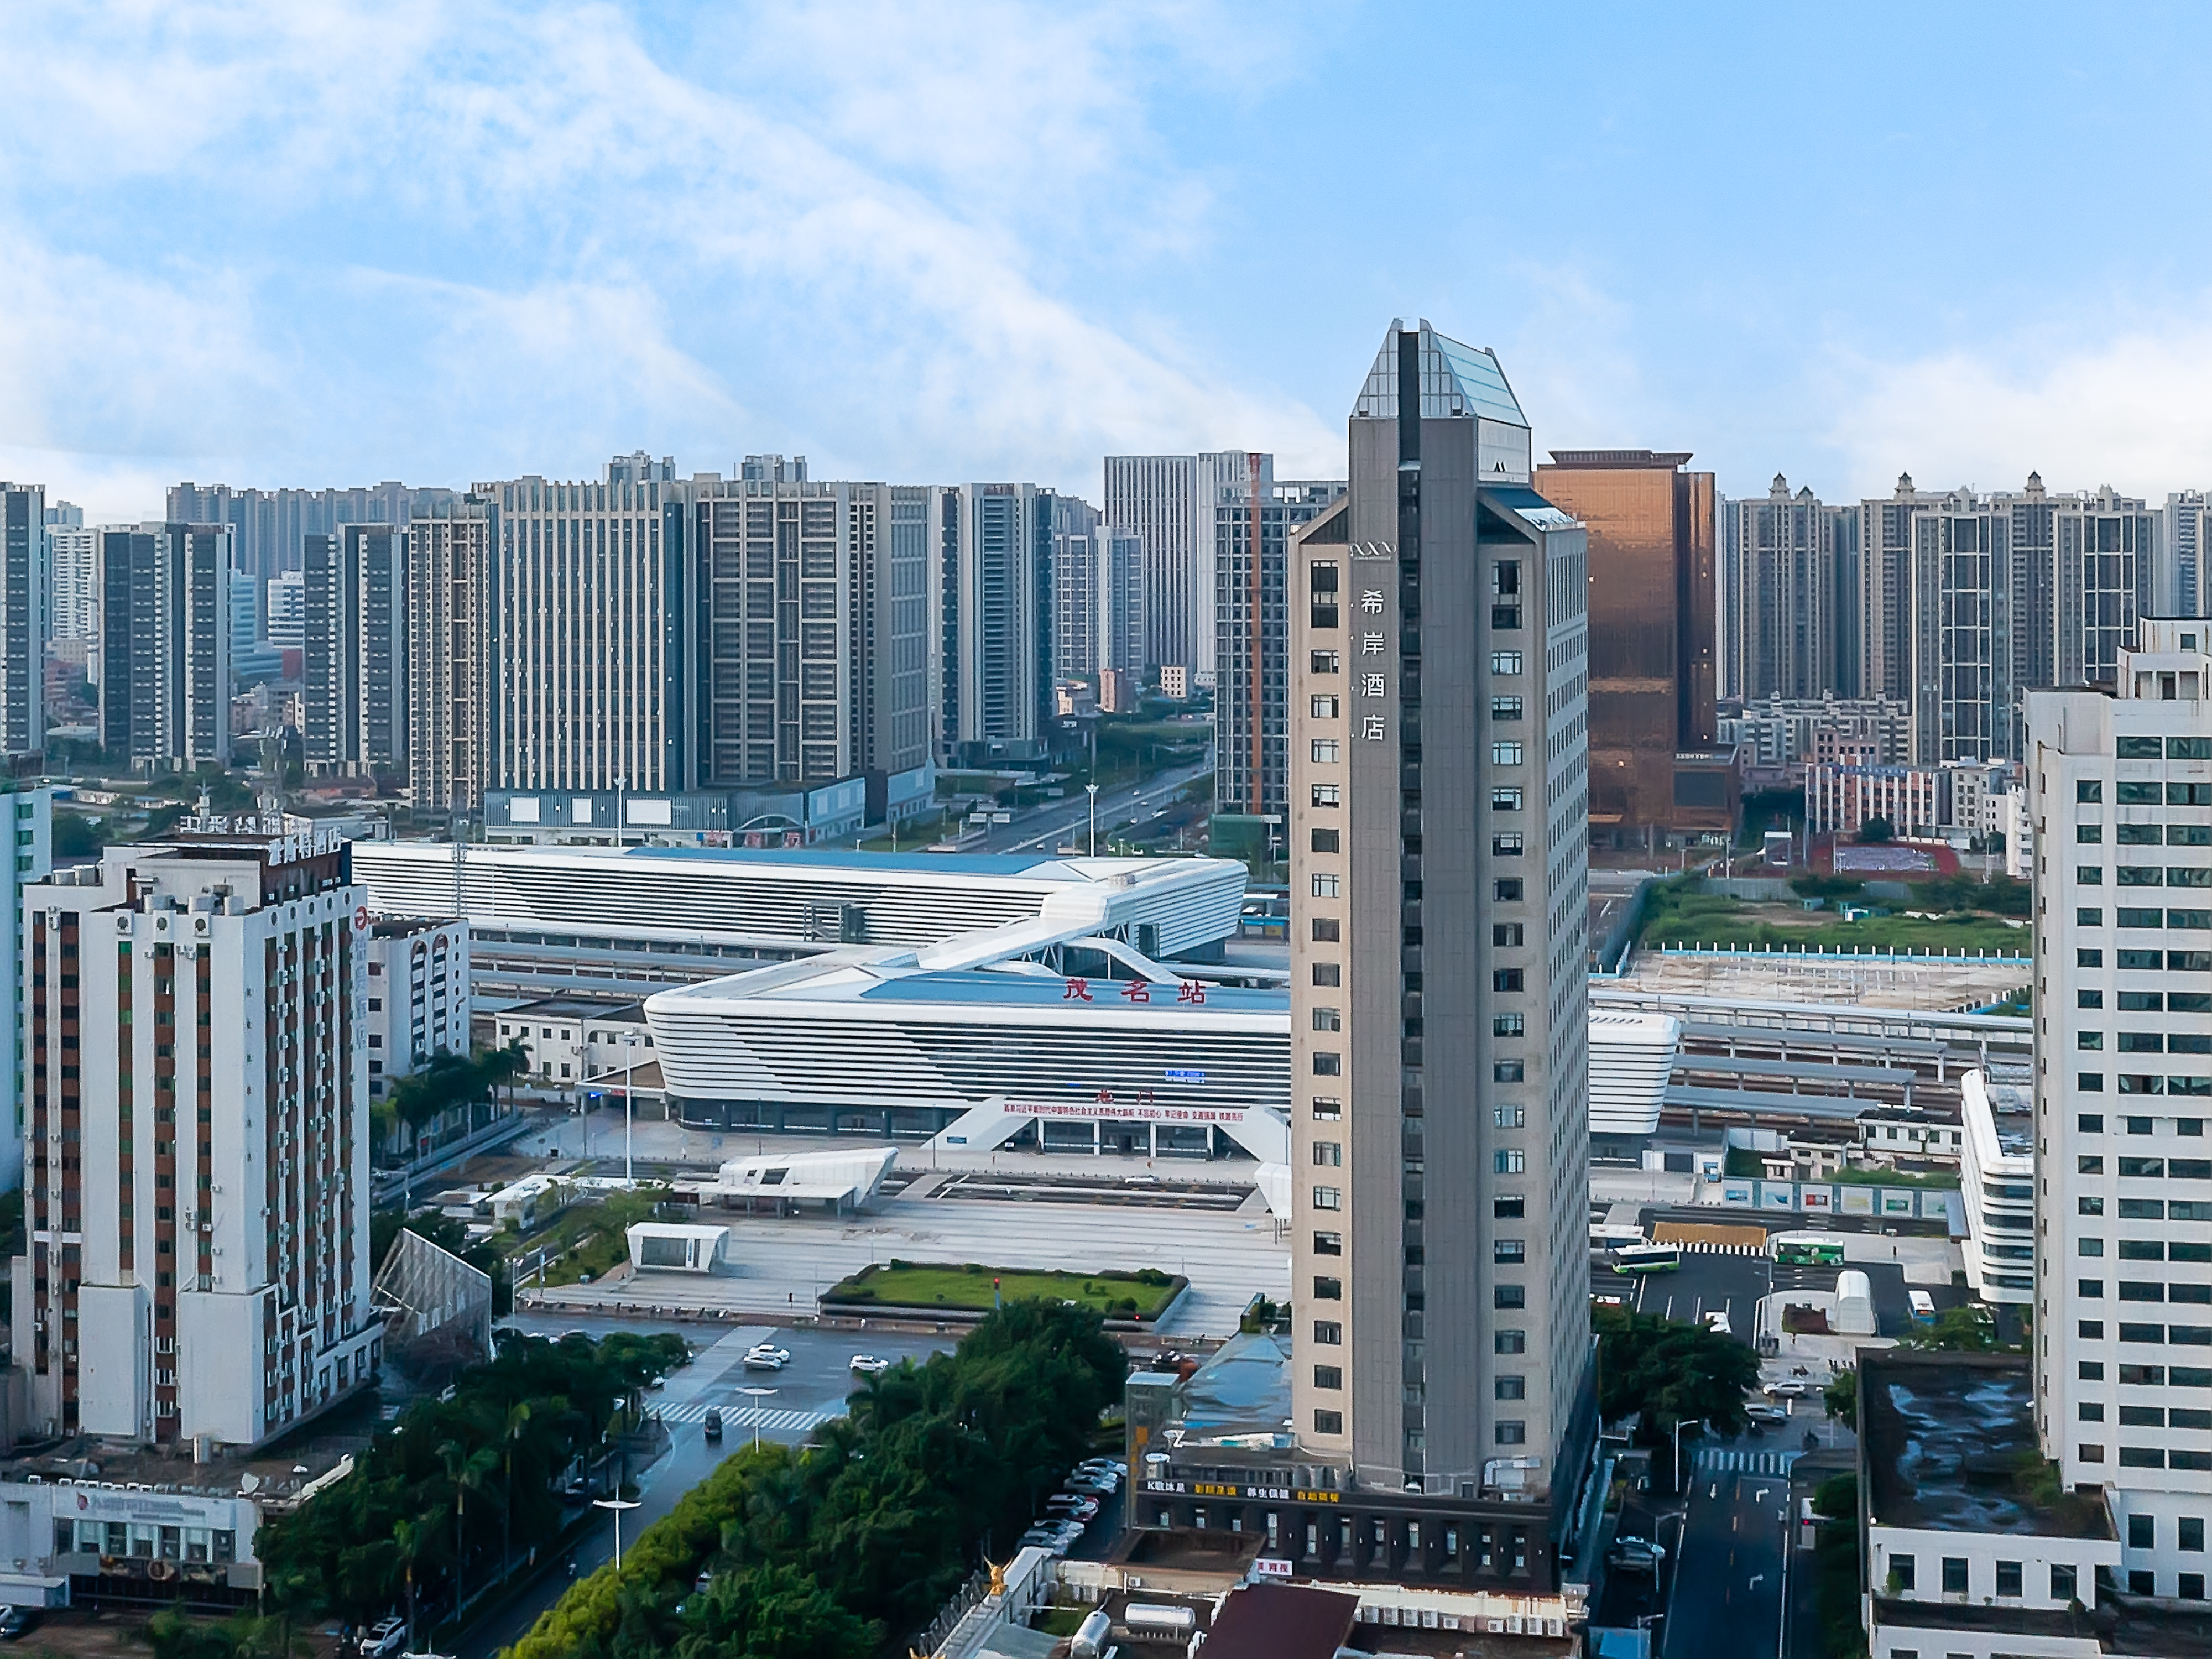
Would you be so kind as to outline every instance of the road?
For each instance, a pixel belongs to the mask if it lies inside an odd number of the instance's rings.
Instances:
[[[1771,1437],[1750,1435],[1737,1441],[1698,1448],[1687,1478],[1687,1515],[1681,1529],[1674,1578],[1660,1650],[1663,1659],[1779,1659],[1790,1486],[1787,1468],[1801,1454]]]
[[[752,1325],[725,1331],[713,1346],[670,1377],[665,1391],[648,1395],[649,1408],[659,1410],[671,1432],[672,1449],[647,1469],[631,1474],[641,1507],[624,1513],[623,1525],[626,1541],[663,1515],[757,1430],[762,1438],[793,1443],[805,1438],[824,1418],[843,1413],[845,1397],[855,1382],[847,1363],[857,1350],[891,1359],[921,1358],[951,1344],[952,1338],[782,1330]],[[459,1646],[459,1659],[486,1659],[522,1635],[568,1587],[559,1566],[550,1562],[540,1577],[523,1588],[510,1604],[475,1628]],[[503,1322],[507,1327],[550,1336],[577,1328],[597,1337],[616,1331],[649,1333],[665,1330],[698,1340],[699,1328],[628,1319],[522,1316]],[[782,1372],[748,1372],[740,1364],[743,1352],[754,1343],[771,1338],[793,1357]],[[598,1527],[573,1552],[581,1577],[612,1556],[612,1524]],[[726,1428],[720,1445],[707,1443],[702,1423],[708,1407],[721,1408]],[[756,1400],[738,1393],[745,1387],[772,1388],[775,1395]]]
[[[1013,823],[993,827],[975,852],[1052,852],[1063,844],[1088,849],[1091,819],[1090,799],[1079,790],[1067,797],[1015,815]],[[1199,763],[1165,770],[1136,783],[1101,790],[1097,802],[1098,843],[1103,850],[1110,836],[1164,811],[1177,789],[1186,783],[1212,773],[1213,763],[1210,755]]]

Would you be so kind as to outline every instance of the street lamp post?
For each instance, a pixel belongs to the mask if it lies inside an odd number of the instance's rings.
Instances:
[[[757,1401],[773,1396],[778,1391],[772,1387],[743,1386],[737,1391]],[[760,1408],[757,1405],[753,1408],[754,1422],[754,1436],[753,1449],[757,1451],[760,1445]]]
[[[1097,799],[1098,793],[1098,785],[1094,781],[1085,784],[1089,800],[1090,824],[1089,830],[1089,855],[1095,858],[1097,851]]]
[[[640,1039],[636,1034],[626,1032],[623,1036],[625,1055],[623,1091],[625,1117],[625,1183],[634,1185],[634,1168],[632,1153],[633,1114],[632,1074]]]
[[[614,1514],[614,1566],[618,1577],[621,1571],[622,1551],[621,1512],[641,1506],[638,1500],[627,1500],[617,1498],[592,1499],[593,1506],[611,1510]]]

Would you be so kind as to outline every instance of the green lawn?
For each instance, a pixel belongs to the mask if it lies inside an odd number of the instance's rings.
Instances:
[[[1761,915],[1759,908],[1722,896],[1662,890],[1649,900],[1641,933],[1646,947],[1673,944],[1773,948],[1816,947],[1848,951],[1852,949],[1934,954],[1981,951],[2025,955],[2031,946],[2031,932],[1983,914],[1960,913],[1930,921],[1899,915],[1870,916],[1848,922],[1837,919],[1807,925],[1779,924]]]
[[[872,1266],[842,1281],[823,1295],[823,1302],[988,1311],[996,1298],[1009,1302],[1033,1298],[1076,1303],[1103,1314],[1136,1315],[1147,1319],[1156,1316],[1176,1291],[1176,1280],[1153,1269],[1137,1273],[1076,1273],[1018,1271],[972,1265],[916,1264],[896,1261]]]

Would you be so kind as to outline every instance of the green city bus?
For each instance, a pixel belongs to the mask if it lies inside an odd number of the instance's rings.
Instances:
[[[1770,1243],[1777,1264],[1782,1266],[1842,1266],[1845,1261],[1844,1240],[1837,1237],[1806,1232],[1777,1234]]]

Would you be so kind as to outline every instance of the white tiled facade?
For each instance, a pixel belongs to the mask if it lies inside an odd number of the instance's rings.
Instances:
[[[2030,800],[2036,839],[2038,1249],[2035,1332],[2039,1431],[2066,1486],[2108,1489],[2124,1547],[2119,1586],[2139,1593],[2202,1599],[2211,1564],[2203,1537],[2212,1516],[2212,633],[2203,622],[2144,620],[2142,648],[2119,654],[2117,692],[2031,692],[2027,702]]]
[[[368,1381],[380,1355],[369,1304],[363,890],[349,881],[343,842],[330,836],[284,836],[280,822],[248,818],[187,824],[176,844],[125,849],[23,890],[29,1085],[25,1170],[27,1252],[11,1262],[17,1362],[28,1374],[28,1422],[38,1430],[179,1444],[202,1435],[229,1445],[258,1445]]]
[[[382,1098],[390,1082],[407,1074],[440,1054],[467,1054],[470,1045],[470,936],[466,922],[442,920],[432,921],[381,921],[375,924],[368,941],[367,1043],[369,1096]]]
[[[2029,1091],[2010,1084],[1991,1081],[1985,1072],[1975,1069],[1962,1079],[1963,1141],[1961,1170],[1967,1236],[1961,1248],[1970,1288],[1985,1302],[2029,1305],[2034,1299],[2035,1161],[2028,1129],[2033,1120]]]

